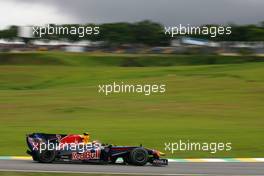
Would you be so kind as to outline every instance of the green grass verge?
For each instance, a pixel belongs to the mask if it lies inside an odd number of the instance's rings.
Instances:
[[[214,154],[199,151],[177,152],[173,155],[168,153],[168,157],[184,158],[205,157],[263,157],[264,117],[264,63],[260,62],[250,63],[190,66],[152,67],[132,67],[126,68],[113,66],[99,65],[90,67],[83,64],[73,66],[59,64],[55,65],[0,65],[0,155],[25,155],[26,147],[25,134],[33,132],[62,133],[81,133],[86,130],[92,133],[92,138],[106,142],[121,145],[136,145],[143,144],[148,147],[164,150],[164,142],[176,142],[180,140],[190,140],[194,142],[232,142],[232,152],[218,152]],[[158,83],[167,85],[167,92],[163,94],[158,94],[147,96],[136,94],[115,94],[107,96],[98,93],[97,85],[111,83],[114,81],[134,84],[139,83]],[[61,60],[66,63],[67,58]],[[72,63],[74,59],[70,59]]]

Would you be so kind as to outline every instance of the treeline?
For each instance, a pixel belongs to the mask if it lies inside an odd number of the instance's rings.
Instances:
[[[100,26],[100,34],[96,35],[85,35],[82,39],[77,35],[46,35],[42,37],[45,39],[50,39],[54,40],[65,39],[72,41],[84,40],[99,41],[104,41],[110,45],[131,44],[142,44],[152,46],[165,46],[169,45],[171,40],[170,36],[164,34],[164,28],[161,24],[149,21],[143,21],[135,23],[110,23],[98,25],[93,24],[81,25],[82,26]],[[191,37],[201,38],[210,40],[221,41],[264,41],[264,21],[259,25],[230,25],[232,28],[232,35],[219,35],[215,38],[211,38],[210,35],[196,35]],[[18,34],[18,26],[12,26],[8,29],[4,30],[0,30],[0,39],[7,39],[9,40],[16,39]],[[79,25],[62,25],[65,26],[81,26]]]
[[[170,38],[164,34],[163,26],[157,23],[149,21],[143,21],[135,23],[110,23],[98,25],[92,24],[81,25],[77,24],[71,24],[61,25],[64,27],[74,27],[78,28],[79,26],[86,27],[90,27],[99,26],[100,32],[98,35],[86,35],[83,37],[79,37],[79,35],[68,35],[64,34],[58,35],[51,35],[47,34],[40,37],[43,39],[58,40],[62,39],[66,39],[70,41],[88,40],[95,41],[103,41],[110,45],[131,44],[142,44],[152,46],[166,46],[170,44]],[[5,39],[11,40],[17,38],[18,30],[18,26],[11,26],[9,29],[0,31],[0,38]],[[54,26],[54,24],[50,24],[50,26]]]

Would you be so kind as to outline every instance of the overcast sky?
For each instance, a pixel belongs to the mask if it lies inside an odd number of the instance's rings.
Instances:
[[[0,29],[9,25],[40,25],[50,23],[92,23],[90,22],[99,23],[125,21],[133,22],[147,19],[162,23],[166,25],[191,24],[195,25],[213,23],[222,24],[231,22],[241,24],[257,23],[264,20],[264,0],[0,0]]]

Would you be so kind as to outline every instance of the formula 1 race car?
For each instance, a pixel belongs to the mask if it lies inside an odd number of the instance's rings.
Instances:
[[[141,166],[145,165],[149,163],[153,165],[168,165],[168,160],[159,158],[165,154],[156,150],[148,149],[141,146],[115,146],[101,143],[97,141],[89,142],[84,142],[83,135],[73,135],[55,134],[35,133],[26,135],[26,139],[29,149],[27,153],[32,156],[33,160],[43,163],[51,163],[55,161],[83,162],[91,163],[106,164],[115,164],[118,160],[125,164]]]

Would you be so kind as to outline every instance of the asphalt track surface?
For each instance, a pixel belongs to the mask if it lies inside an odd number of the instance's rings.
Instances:
[[[259,176],[264,175],[264,163],[169,163],[169,165],[164,167],[160,167],[148,165],[142,167],[140,166],[114,165],[104,165],[67,163],[60,163],[44,164],[38,163],[28,160],[0,160],[0,171],[9,171],[32,172],[39,172],[62,173],[78,173],[119,174],[145,175],[170,175],[203,176],[235,176],[242,175]]]

